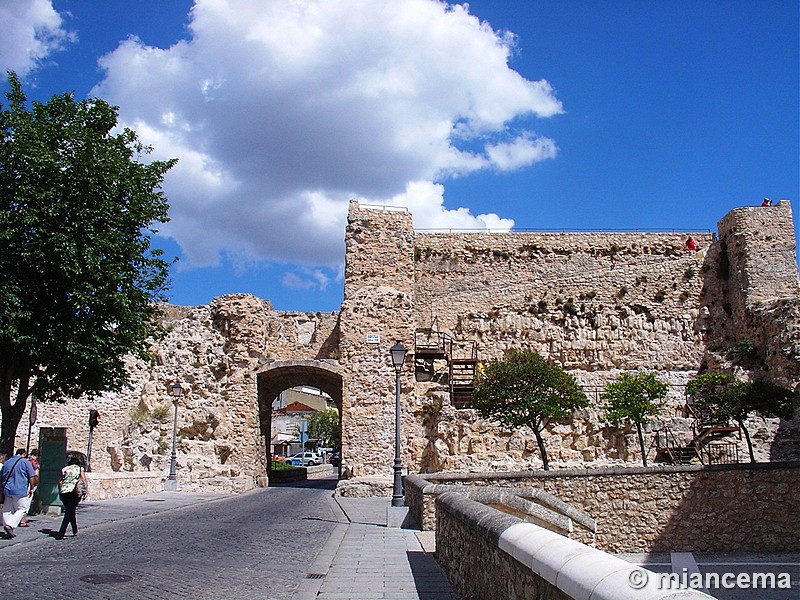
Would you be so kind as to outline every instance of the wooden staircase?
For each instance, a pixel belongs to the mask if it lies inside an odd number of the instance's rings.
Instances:
[[[415,337],[415,361],[421,363],[436,360],[446,360],[448,367],[448,379],[451,402],[456,409],[471,408],[473,390],[474,390],[478,364],[476,343],[472,341],[455,339],[447,333],[437,331],[434,324],[433,328],[417,331]]]

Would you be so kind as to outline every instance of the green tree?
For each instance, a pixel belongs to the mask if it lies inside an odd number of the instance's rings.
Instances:
[[[606,420],[617,427],[626,422],[635,423],[644,467],[648,466],[643,434],[642,429],[649,419],[658,415],[660,410],[661,402],[668,392],[668,385],[658,379],[654,373],[646,372],[639,372],[634,375],[623,373],[613,381],[607,383],[601,396],[606,414]]]
[[[756,462],[749,432],[745,424],[746,419],[755,411],[765,417],[776,417],[790,420],[794,414],[795,392],[761,379],[750,382],[737,380],[732,374],[719,372],[709,372],[698,375],[687,383],[687,393],[693,401],[696,408],[707,413],[712,422],[736,422],[744,434],[748,447],[751,462]]]
[[[309,438],[320,440],[320,445],[324,447],[330,447],[338,450],[340,443],[340,436],[339,413],[336,409],[330,408],[321,412],[316,412],[308,416],[307,421],[307,425]]]
[[[548,458],[541,433],[551,420],[566,419],[576,410],[589,405],[585,394],[574,378],[553,362],[530,350],[509,350],[503,358],[490,361],[479,371],[473,396],[473,405],[482,417],[496,421],[505,427],[512,429],[527,426],[533,430],[542,458],[544,469],[549,470]]]
[[[55,95],[45,104],[33,101],[30,111],[18,77],[11,71],[8,75],[7,107],[0,104],[0,349],[0,451],[9,453],[29,398],[64,401],[65,397],[95,396],[104,391],[120,389],[128,380],[123,361],[125,354],[148,355],[148,338],[157,333],[155,301],[164,300],[170,263],[151,244],[154,223],[167,222],[168,203],[160,187],[164,176],[176,161],[140,161],[151,149],[142,145],[130,128],[111,134],[117,123],[117,108],[99,99],[76,100],[72,94]]]

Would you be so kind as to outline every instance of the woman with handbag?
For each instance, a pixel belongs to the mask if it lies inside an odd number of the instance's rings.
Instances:
[[[58,484],[59,490],[59,497],[64,507],[64,515],[59,532],[55,537],[60,540],[64,538],[68,524],[72,527],[73,536],[77,536],[78,530],[76,518],[76,509],[80,500],[85,498],[88,488],[87,478],[79,457],[72,453],[68,458],[67,464],[62,470]]]

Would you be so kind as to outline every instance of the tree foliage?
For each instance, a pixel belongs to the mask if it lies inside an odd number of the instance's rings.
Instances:
[[[647,467],[647,458],[642,429],[651,417],[659,416],[661,402],[668,392],[668,385],[658,379],[654,373],[646,372],[639,372],[635,374],[623,373],[615,380],[606,385],[601,396],[606,413],[606,419],[612,424],[617,426],[629,422],[636,426],[642,456],[643,466]]]
[[[57,400],[119,389],[128,381],[122,358],[127,354],[147,355],[147,339],[156,332],[154,302],[164,299],[170,265],[159,250],[151,248],[152,224],[167,222],[168,203],[160,187],[164,176],[176,161],[141,161],[152,150],[140,143],[132,129],[111,133],[117,124],[117,108],[99,99],[76,100],[72,94],[55,95],[45,104],[34,101],[30,110],[17,75],[9,72],[10,91],[6,92],[7,106],[0,104],[0,312],[0,408],[2,412],[1,451],[9,452],[29,396],[34,395],[41,400]]]
[[[751,462],[756,462],[749,432],[744,421],[754,412],[766,417],[776,417],[790,420],[794,414],[795,393],[787,389],[762,379],[749,382],[737,380],[731,373],[709,372],[698,375],[687,383],[687,395],[691,398],[696,409],[701,413],[705,413],[711,422],[722,423],[736,422],[744,434],[748,447]]]
[[[532,429],[536,438],[545,470],[549,469],[549,462],[541,433],[552,419],[567,419],[577,409],[588,406],[588,399],[574,377],[553,362],[530,350],[509,350],[503,358],[490,361],[479,371],[473,396],[473,405],[482,417],[496,421],[508,429],[515,429],[526,426]]]
[[[321,412],[316,412],[308,416],[307,421],[307,425],[309,438],[320,440],[320,446],[338,449],[340,445],[340,434],[339,413],[336,409],[330,408]]]

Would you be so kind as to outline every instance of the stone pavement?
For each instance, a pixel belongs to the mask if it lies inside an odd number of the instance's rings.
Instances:
[[[433,532],[386,528],[386,511],[391,498],[330,498],[330,503],[337,522],[332,533],[319,552],[307,574],[299,583],[291,600],[358,600],[362,599],[421,600],[451,600],[457,598],[433,556]],[[131,519],[208,502],[230,498],[230,494],[175,492],[162,492],[155,494],[81,503],[78,510],[78,521],[81,532],[112,521]],[[46,542],[41,533],[58,530],[62,517],[33,515],[30,528],[16,528],[16,538],[0,540],[4,548],[11,545]]]
[[[88,500],[80,503],[78,509],[78,523],[80,531],[104,523],[150,515],[165,511],[219,499],[231,498],[230,494],[174,492],[160,492],[160,493],[95,501]],[[15,538],[2,540],[3,547],[42,539],[41,532],[51,530],[56,533],[62,521],[62,516],[32,515],[30,519],[30,528],[19,527],[14,530]],[[71,529],[67,529],[67,536],[71,536]]]
[[[375,600],[380,599],[403,600],[449,600],[457,598],[432,554],[433,548],[431,532],[423,532],[405,529],[391,529],[386,527],[386,510],[390,503],[390,498],[340,498],[335,499],[343,514],[341,521],[318,556],[307,578],[301,583],[291,600]]]

